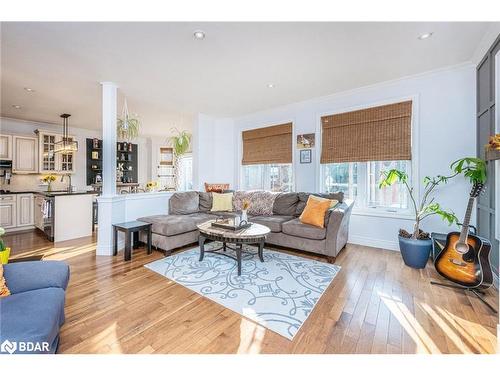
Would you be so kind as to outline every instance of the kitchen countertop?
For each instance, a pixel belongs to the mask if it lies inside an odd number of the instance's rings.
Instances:
[[[23,194],[30,194],[28,193],[43,195],[48,197],[65,196],[72,195],[76,195],[93,194],[98,195],[99,193],[95,191],[91,190],[90,191],[82,190],[76,190],[72,192],[62,191],[54,191],[50,192],[44,191],[38,191],[33,190],[29,191],[11,191],[5,192],[7,191],[0,192],[0,195]]]

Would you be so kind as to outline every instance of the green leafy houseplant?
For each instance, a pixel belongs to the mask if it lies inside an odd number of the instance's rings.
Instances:
[[[139,133],[140,123],[139,119],[130,115],[128,109],[127,101],[125,98],[122,113],[122,117],[117,119],[117,134],[118,138],[123,140],[130,141],[136,138]]]
[[[184,131],[186,130],[180,131],[174,127],[171,131],[176,134],[169,138],[171,144],[174,150],[175,155],[178,157],[184,154],[189,150],[191,141],[191,136],[188,132]]]
[[[140,123],[139,119],[131,117],[127,114],[123,119],[117,118],[117,136],[121,139],[130,141],[136,138],[139,133]]]
[[[379,188],[390,186],[396,183],[400,183],[404,185],[408,191],[415,219],[411,239],[423,239],[428,238],[428,234],[421,231],[420,226],[422,221],[430,216],[437,215],[439,216],[450,225],[459,221],[453,212],[442,208],[439,203],[435,202],[435,198],[432,194],[436,187],[447,182],[458,175],[462,174],[472,183],[480,182],[484,183],[486,180],[486,165],[484,161],[478,158],[467,157],[455,161],[449,166],[453,173],[448,176],[425,177],[423,181],[424,189],[420,202],[417,202],[414,192],[414,188],[409,185],[408,176],[404,171],[393,169],[382,172],[382,178],[379,183]],[[405,236],[406,231],[400,229],[400,235]]]
[[[181,178],[181,172],[179,168],[179,157],[183,155],[189,151],[191,142],[191,134],[184,130],[180,132],[176,127],[170,130],[175,134],[169,138],[170,143],[171,143],[174,150],[175,157],[174,158],[174,169],[176,190],[179,190],[180,186]]]

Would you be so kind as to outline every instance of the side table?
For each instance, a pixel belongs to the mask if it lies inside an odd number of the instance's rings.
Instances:
[[[124,261],[130,261],[132,256],[131,234],[144,230],[147,232],[147,245],[148,247],[147,254],[152,254],[152,248],[151,243],[152,237],[151,226],[153,224],[139,221],[132,221],[130,222],[121,223],[117,224],[113,224],[113,255],[116,256],[117,254],[117,232],[119,231],[124,232],[125,236],[125,242]]]

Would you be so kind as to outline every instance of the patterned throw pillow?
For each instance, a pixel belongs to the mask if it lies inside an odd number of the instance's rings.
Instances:
[[[212,192],[221,193],[229,189],[230,184],[215,184],[205,183],[205,191],[208,192]]]
[[[11,294],[10,291],[7,286],[6,283],[3,273],[3,266],[0,262],[0,298],[8,296]]]
[[[248,209],[248,215],[265,216],[271,216],[273,213],[273,208],[274,202],[278,194],[273,192],[265,191],[238,191],[234,193],[233,205],[235,211],[241,211],[243,203],[243,201],[247,200],[251,203]]]

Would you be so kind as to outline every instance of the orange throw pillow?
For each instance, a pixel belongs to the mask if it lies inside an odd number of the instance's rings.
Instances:
[[[8,296],[11,294],[10,291],[7,286],[6,283],[3,273],[3,266],[0,262],[0,298]]]
[[[320,198],[310,195],[303,211],[299,218],[300,221],[305,224],[308,224],[322,228],[324,228],[324,223],[325,215],[328,210],[332,204],[332,201],[328,199]]]

